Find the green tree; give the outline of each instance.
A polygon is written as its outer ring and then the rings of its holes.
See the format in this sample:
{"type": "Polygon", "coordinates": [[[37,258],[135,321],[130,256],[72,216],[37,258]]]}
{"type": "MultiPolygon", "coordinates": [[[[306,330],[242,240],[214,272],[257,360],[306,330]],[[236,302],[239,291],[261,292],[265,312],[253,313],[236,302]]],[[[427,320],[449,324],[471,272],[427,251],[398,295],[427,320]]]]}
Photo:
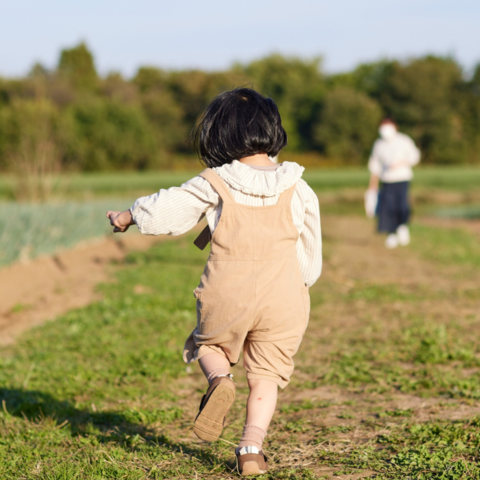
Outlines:
{"type": "Polygon", "coordinates": [[[167,87],[169,94],[171,94],[176,105],[180,108],[183,113],[182,121],[184,126],[183,143],[183,150],[191,152],[190,137],[190,133],[195,125],[196,121],[199,116],[213,99],[217,95],[225,91],[230,90],[243,84],[242,79],[233,72],[229,71],[223,72],[206,72],[198,70],[191,71],[171,72],[167,77],[167,87]]]}
{"type": "Polygon", "coordinates": [[[64,165],[64,154],[62,146],[65,135],[65,126],[61,120],[61,115],[55,105],[46,99],[29,99],[15,98],[9,106],[0,108],[0,142],[1,152],[0,156],[3,160],[3,167],[15,175],[17,179],[14,195],[20,200],[46,200],[57,186],[58,180],[58,174],[62,172],[64,165]]]}
{"type": "Polygon", "coordinates": [[[32,98],[32,92],[30,87],[29,82],[24,79],[6,79],[0,77],[0,106],[2,105],[7,106],[12,103],[15,99],[20,98],[32,98]]]}
{"type": "Polygon", "coordinates": [[[186,124],[185,117],[185,110],[178,104],[172,91],[167,75],[164,71],[151,67],[142,67],[137,73],[133,80],[133,84],[137,86],[139,93],[142,108],[155,130],[155,135],[157,143],[161,149],[169,151],[183,150],[187,144],[188,137],[191,126],[186,124]]]}
{"type": "Polygon", "coordinates": [[[284,127],[287,132],[289,149],[300,151],[311,150],[314,146],[312,141],[313,133],[312,129],[320,108],[326,89],[325,80],[320,68],[322,59],[303,60],[296,58],[288,58],[275,54],[243,66],[238,64],[234,68],[245,76],[245,82],[251,82],[256,89],[261,93],[272,98],[278,104],[284,127]]]}
{"type": "Polygon", "coordinates": [[[99,94],[103,97],[123,103],[128,104],[138,104],[139,102],[138,88],[131,82],[124,79],[120,73],[112,72],[102,79],[99,85],[99,94]]]}
{"type": "Polygon", "coordinates": [[[82,42],[77,46],[70,49],[65,49],[61,51],[58,67],[58,72],[69,80],[76,89],[81,90],[92,90],[97,86],[98,76],[95,68],[93,55],[89,50],[85,43],[82,42]]]}
{"type": "Polygon", "coordinates": [[[468,147],[468,161],[473,162],[480,163],[480,64],[478,64],[475,69],[471,79],[465,83],[462,95],[462,101],[461,116],[463,120],[463,127],[468,147]]]}
{"type": "Polygon", "coordinates": [[[398,122],[401,128],[411,135],[422,150],[425,160],[432,162],[449,163],[461,163],[467,159],[467,151],[465,142],[464,121],[459,110],[461,102],[461,91],[464,80],[460,66],[453,59],[429,56],[415,59],[404,64],[396,62],[392,65],[383,85],[380,95],[380,101],[386,112],[392,115],[398,122]]]}
{"type": "Polygon", "coordinates": [[[45,80],[48,79],[49,73],[48,69],[45,66],[38,62],[36,62],[32,67],[29,72],[28,75],[29,78],[45,80]]]}
{"type": "Polygon", "coordinates": [[[368,154],[377,135],[377,128],[382,115],[382,110],[376,101],[370,98],[365,94],[348,87],[336,87],[326,94],[320,121],[315,130],[315,139],[319,147],[323,149],[327,156],[344,160],[347,163],[361,163],[368,154]]]}
{"type": "Polygon", "coordinates": [[[138,88],[141,93],[148,93],[152,91],[165,90],[168,86],[168,82],[167,80],[168,74],[164,71],[155,67],[140,67],[132,81],[138,88]]]}
{"type": "Polygon", "coordinates": [[[330,75],[327,80],[329,89],[338,86],[342,86],[352,88],[363,92],[376,99],[379,99],[386,80],[395,62],[387,60],[380,60],[382,61],[360,64],[352,72],[330,75]]]}
{"type": "Polygon", "coordinates": [[[153,128],[139,107],[108,100],[93,99],[74,104],[69,108],[68,112],[74,133],[68,146],[67,154],[73,163],[83,170],[143,169],[157,167],[161,162],[160,154],[155,139],[153,128]]]}

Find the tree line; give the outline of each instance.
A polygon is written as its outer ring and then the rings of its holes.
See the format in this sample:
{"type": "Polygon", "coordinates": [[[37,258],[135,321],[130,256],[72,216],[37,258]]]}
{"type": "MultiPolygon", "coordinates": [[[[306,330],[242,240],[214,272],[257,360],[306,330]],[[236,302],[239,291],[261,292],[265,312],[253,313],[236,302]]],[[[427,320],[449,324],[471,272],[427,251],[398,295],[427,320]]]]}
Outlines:
{"type": "Polygon", "coordinates": [[[322,157],[346,164],[364,164],[377,134],[378,123],[384,115],[393,117],[404,132],[412,136],[423,152],[424,161],[439,164],[480,163],[480,63],[469,77],[453,58],[426,56],[405,61],[386,60],[360,65],[350,72],[329,75],[322,71],[321,58],[302,59],[275,54],[246,64],[237,63],[226,71],[208,72],[199,70],[169,71],[154,67],[141,67],[132,79],[126,79],[116,72],[102,77],[96,71],[93,57],[85,43],[61,51],[57,67],[51,71],[36,63],[26,77],[15,79],[0,78],[0,170],[5,171],[15,165],[38,162],[79,171],[168,168],[181,156],[191,155],[190,132],[199,114],[217,93],[245,84],[274,99],[278,105],[288,137],[288,151],[296,153],[317,152],[320,166],[322,157]]]}

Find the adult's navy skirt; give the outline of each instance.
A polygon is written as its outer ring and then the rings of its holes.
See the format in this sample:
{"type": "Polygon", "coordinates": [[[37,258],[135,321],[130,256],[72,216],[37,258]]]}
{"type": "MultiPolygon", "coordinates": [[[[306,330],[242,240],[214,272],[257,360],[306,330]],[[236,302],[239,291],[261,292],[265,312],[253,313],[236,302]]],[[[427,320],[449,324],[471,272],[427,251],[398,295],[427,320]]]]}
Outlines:
{"type": "Polygon", "coordinates": [[[380,190],[376,213],[378,216],[378,231],[383,232],[394,233],[400,225],[407,224],[410,216],[410,209],[408,201],[408,195],[409,181],[390,183],[383,183],[380,190]]]}

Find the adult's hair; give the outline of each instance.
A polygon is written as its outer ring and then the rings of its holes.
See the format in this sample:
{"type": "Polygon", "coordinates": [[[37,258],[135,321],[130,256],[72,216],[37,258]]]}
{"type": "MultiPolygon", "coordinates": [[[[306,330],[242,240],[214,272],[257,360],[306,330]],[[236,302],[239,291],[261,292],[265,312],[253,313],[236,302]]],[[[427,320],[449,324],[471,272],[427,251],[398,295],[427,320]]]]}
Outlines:
{"type": "Polygon", "coordinates": [[[218,95],[207,108],[198,121],[193,133],[195,149],[201,160],[207,167],[217,167],[248,156],[264,153],[271,157],[277,156],[287,143],[287,135],[281,123],[281,119],[278,108],[272,99],[264,97],[251,88],[237,88],[218,95]]]}
{"type": "Polygon", "coordinates": [[[398,128],[398,125],[395,119],[391,116],[386,116],[381,120],[380,125],[388,124],[392,124],[398,128]]]}

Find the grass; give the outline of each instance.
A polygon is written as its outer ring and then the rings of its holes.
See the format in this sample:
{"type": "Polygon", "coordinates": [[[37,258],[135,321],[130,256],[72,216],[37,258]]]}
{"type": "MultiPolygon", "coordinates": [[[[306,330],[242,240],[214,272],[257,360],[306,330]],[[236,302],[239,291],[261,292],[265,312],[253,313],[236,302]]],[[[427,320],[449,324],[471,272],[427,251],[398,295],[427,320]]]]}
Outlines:
{"type": "Polygon", "coordinates": [[[420,239],[416,247],[426,259],[427,258],[433,262],[448,265],[463,265],[465,269],[472,268],[477,270],[480,265],[480,251],[478,247],[478,239],[469,232],[461,228],[451,228],[447,229],[435,228],[420,224],[414,224],[412,228],[412,233],[420,239]]]}
{"type": "MultiPolygon", "coordinates": [[[[65,182],[68,196],[73,199],[91,200],[93,198],[109,196],[118,197],[126,196],[131,197],[153,193],[162,188],[167,188],[171,186],[178,186],[199,173],[204,168],[199,164],[198,169],[177,172],[171,171],[103,173],[89,173],[70,175],[65,182]]],[[[415,186],[421,189],[460,192],[472,192],[476,191],[480,182],[480,167],[442,167],[422,166],[415,169],[415,186]]],[[[368,173],[365,167],[350,167],[341,169],[323,169],[307,168],[304,178],[317,192],[328,192],[343,189],[365,189],[368,182],[368,173]]],[[[3,176],[0,180],[0,199],[11,199],[11,187],[13,180],[7,176],[3,176]]]]}
{"type": "MultiPolygon", "coordinates": [[[[126,196],[130,197],[154,193],[161,188],[168,188],[172,186],[178,186],[189,179],[201,172],[204,169],[199,165],[199,169],[178,172],[166,171],[145,171],[123,172],[116,173],[108,172],[73,174],[66,177],[64,190],[67,196],[75,200],[79,200],[88,201],[100,197],[113,197],[117,198],[126,196]]],[[[5,176],[0,181],[0,198],[7,199],[11,198],[11,187],[13,180],[11,177],[5,176]]]]}
{"type": "MultiPolygon", "coordinates": [[[[480,446],[479,385],[480,360],[479,273],[468,264],[480,260],[478,240],[469,233],[417,225],[412,231],[414,242],[409,250],[388,251],[381,248],[381,239],[374,238],[365,220],[326,216],[324,220],[325,244],[325,271],[321,281],[312,288],[312,313],[308,332],[296,360],[296,372],[290,386],[280,394],[278,411],[270,430],[266,447],[274,469],[264,479],[299,479],[354,478],[357,474],[374,479],[480,479],[478,458],[480,446]],[[465,252],[458,253],[457,244],[465,245],[465,252]],[[388,273],[380,266],[389,264],[388,273]]],[[[150,479],[235,478],[232,445],[240,436],[247,390],[241,367],[233,368],[239,392],[221,441],[207,446],[195,439],[190,428],[206,383],[196,366],[186,366],[181,360],[183,343],[196,321],[192,291],[197,284],[207,255],[191,246],[192,235],[161,244],[147,252],[131,254],[123,263],[112,266],[117,281],[100,287],[103,299],[85,308],[76,310],[25,334],[17,343],[0,354],[0,479],[150,479]]]]}
{"type": "Polygon", "coordinates": [[[480,205],[468,205],[466,206],[445,208],[438,211],[437,214],[439,217],[450,218],[473,219],[480,218],[480,205]]]}

